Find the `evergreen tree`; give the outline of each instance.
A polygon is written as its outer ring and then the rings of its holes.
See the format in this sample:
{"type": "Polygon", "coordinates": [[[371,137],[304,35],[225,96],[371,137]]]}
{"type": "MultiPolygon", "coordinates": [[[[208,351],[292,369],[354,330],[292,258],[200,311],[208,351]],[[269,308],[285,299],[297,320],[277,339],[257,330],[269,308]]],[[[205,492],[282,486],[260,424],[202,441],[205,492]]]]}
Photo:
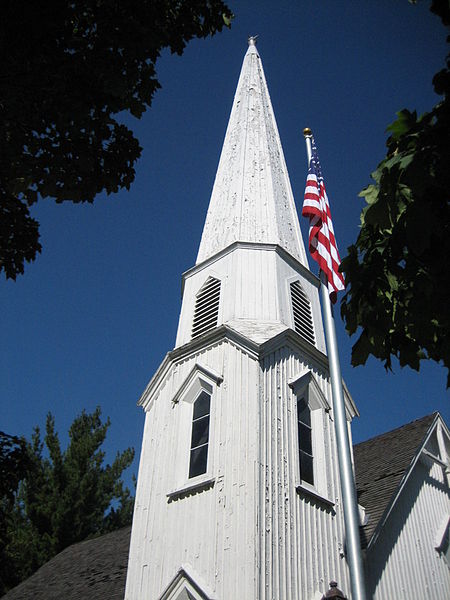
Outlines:
{"type": "Polygon", "coordinates": [[[42,442],[39,428],[35,429],[32,439],[27,445],[29,460],[27,471],[21,482],[10,512],[5,519],[6,542],[4,554],[7,560],[8,572],[1,571],[0,591],[4,591],[22,581],[53,556],[71,544],[121,527],[131,523],[134,500],[121,480],[122,473],[131,463],[134,457],[134,450],[130,448],[118,454],[112,464],[104,464],[105,453],[100,449],[105,439],[110,423],[109,418],[102,424],[101,411],[99,407],[90,415],[83,411],[73,422],[69,431],[69,443],[66,450],[62,450],[56,429],[54,417],[49,413],[47,417],[45,438],[42,442]]]}
{"type": "Polygon", "coordinates": [[[8,578],[8,574],[14,571],[14,562],[6,549],[10,540],[9,531],[7,520],[13,509],[15,500],[15,496],[20,482],[27,474],[30,464],[26,441],[16,436],[12,436],[0,431],[0,595],[5,591],[4,583],[8,578]]]}

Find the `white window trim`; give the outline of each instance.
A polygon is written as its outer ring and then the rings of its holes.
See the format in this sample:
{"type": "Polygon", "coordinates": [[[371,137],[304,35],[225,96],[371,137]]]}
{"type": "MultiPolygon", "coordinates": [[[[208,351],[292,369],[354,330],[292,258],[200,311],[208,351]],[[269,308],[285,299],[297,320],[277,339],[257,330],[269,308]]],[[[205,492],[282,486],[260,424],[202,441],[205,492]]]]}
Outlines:
{"type": "Polygon", "coordinates": [[[308,402],[312,411],[319,409],[322,409],[327,412],[331,411],[331,407],[316,380],[312,372],[309,370],[301,373],[288,380],[288,384],[295,396],[302,395],[306,390],[308,394],[308,402]]]}
{"type": "Polygon", "coordinates": [[[206,389],[208,392],[208,382],[211,389],[220,385],[223,381],[223,377],[215,371],[209,367],[197,362],[191,370],[188,375],[178,389],[172,399],[172,403],[177,403],[181,400],[187,401],[192,403],[196,398],[202,389],[206,389]],[[197,383],[197,380],[204,382],[203,386],[197,383]]]}
{"type": "Polygon", "coordinates": [[[327,497],[327,480],[325,460],[325,445],[323,420],[331,408],[311,371],[307,370],[288,380],[288,384],[293,393],[294,410],[295,418],[291,421],[294,428],[296,473],[299,481],[296,486],[297,491],[311,496],[315,499],[333,507],[334,502],[327,497]],[[304,397],[311,411],[312,439],[314,484],[301,480],[300,467],[300,454],[298,440],[297,397],[304,397]]]}
{"type": "Polygon", "coordinates": [[[201,491],[203,489],[208,489],[214,485],[215,439],[216,404],[218,395],[217,390],[224,378],[207,366],[196,363],[173,397],[172,400],[174,408],[178,411],[178,443],[175,468],[173,469],[175,478],[173,490],[166,494],[170,500],[189,492],[201,491]],[[208,449],[207,468],[206,472],[195,477],[189,478],[189,474],[192,427],[193,407],[195,401],[203,390],[211,396],[210,407],[210,415],[208,449]]]}

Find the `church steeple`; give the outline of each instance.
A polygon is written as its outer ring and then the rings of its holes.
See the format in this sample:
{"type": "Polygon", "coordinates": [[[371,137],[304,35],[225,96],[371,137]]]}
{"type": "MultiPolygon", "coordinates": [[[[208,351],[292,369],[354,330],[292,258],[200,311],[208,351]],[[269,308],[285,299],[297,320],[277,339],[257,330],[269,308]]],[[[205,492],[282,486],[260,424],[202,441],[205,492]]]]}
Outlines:
{"type": "MultiPolygon", "coordinates": [[[[146,412],[146,417],[135,504],[125,600],[180,600],[185,598],[226,600],[237,597],[262,600],[317,597],[324,581],[335,579],[347,588],[342,515],[340,505],[329,374],[319,301],[319,280],[309,271],[284,158],[259,54],[252,38],[245,56],[216,177],[196,264],[183,275],[183,297],[176,343],[150,381],[139,402],[146,412]]],[[[356,412],[350,401],[347,406],[349,420],[356,412]]]]}
{"type": "Polygon", "coordinates": [[[196,265],[184,274],[183,299],[176,342],[177,348],[223,324],[260,342],[269,339],[287,328],[302,332],[303,337],[324,353],[325,349],[317,290],[317,280],[309,270],[293,196],[280,139],[260,57],[255,44],[255,38],[250,38],[248,50],[245,55],[234,99],[201,240],[196,265]]]}
{"type": "Polygon", "coordinates": [[[288,174],[278,131],[260,57],[255,44],[255,38],[250,37],[248,50],[245,55],[226,133],[197,259],[197,265],[236,241],[278,244],[306,267],[307,262],[288,174]]]}

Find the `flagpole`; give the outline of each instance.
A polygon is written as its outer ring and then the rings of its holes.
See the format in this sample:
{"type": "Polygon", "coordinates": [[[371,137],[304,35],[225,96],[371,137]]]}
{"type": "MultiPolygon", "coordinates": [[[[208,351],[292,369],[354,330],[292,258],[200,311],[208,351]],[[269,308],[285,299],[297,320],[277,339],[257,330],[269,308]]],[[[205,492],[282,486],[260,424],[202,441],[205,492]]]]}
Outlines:
{"type": "MultiPolygon", "coordinates": [[[[365,583],[359,531],[359,518],[353,473],[346,417],[341,373],[334,319],[325,273],[320,271],[322,301],[332,392],[334,420],[343,507],[346,538],[347,559],[349,567],[352,592],[352,600],[366,600],[365,583]]],[[[308,167],[312,154],[312,131],[306,127],[303,132],[305,139],[308,163],[308,167]]]]}

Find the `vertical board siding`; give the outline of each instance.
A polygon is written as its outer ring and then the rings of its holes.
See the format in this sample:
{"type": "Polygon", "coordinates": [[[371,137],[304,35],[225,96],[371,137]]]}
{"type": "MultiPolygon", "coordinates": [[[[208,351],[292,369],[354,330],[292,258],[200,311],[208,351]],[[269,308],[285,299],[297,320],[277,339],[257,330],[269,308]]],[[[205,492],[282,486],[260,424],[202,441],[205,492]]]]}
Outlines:
{"type": "Polygon", "coordinates": [[[425,459],[417,463],[374,545],[369,549],[367,557],[370,590],[375,600],[388,600],[392,598],[419,600],[427,598],[435,600],[448,600],[450,587],[450,571],[445,561],[435,549],[436,535],[445,515],[450,515],[450,502],[442,466],[425,459]]]}
{"type": "Polygon", "coordinates": [[[257,581],[255,544],[257,523],[256,471],[258,444],[257,419],[258,361],[225,341],[215,346],[204,350],[173,366],[146,416],[145,428],[134,517],[126,595],[127,600],[157,599],[183,564],[189,564],[195,572],[220,599],[237,597],[255,598],[257,581]],[[176,464],[180,456],[180,433],[183,400],[174,405],[171,399],[191,371],[197,361],[224,375],[223,383],[213,392],[214,409],[212,414],[214,435],[210,442],[208,461],[213,460],[214,487],[196,493],[169,500],[166,496],[180,484],[180,465],[176,464]]]}
{"type": "Polygon", "coordinates": [[[232,279],[235,283],[231,283],[228,289],[228,296],[224,298],[224,320],[245,319],[264,321],[280,321],[276,282],[275,260],[276,254],[274,250],[263,250],[255,248],[241,248],[232,253],[236,258],[232,279]]]}
{"type": "Polygon", "coordinates": [[[281,323],[294,329],[291,306],[291,297],[288,282],[298,279],[311,304],[314,331],[316,340],[315,345],[322,352],[326,353],[318,289],[302,275],[300,271],[277,254],[274,248],[266,249],[256,247],[236,248],[231,252],[187,275],[185,279],[182,307],[177,331],[176,348],[191,340],[196,296],[209,277],[221,280],[221,286],[218,319],[218,325],[244,319],[263,322],[271,321],[281,323]]]}
{"type": "Polygon", "coordinates": [[[329,383],[323,373],[289,347],[280,348],[259,361],[227,339],[196,352],[172,365],[155,396],[146,417],[130,552],[129,574],[126,591],[126,600],[157,599],[183,564],[188,564],[219,600],[241,597],[250,600],[306,600],[326,591],[329,580],[336,579],[343,590],[349,590],[345,560],[343,556],[343,532],[334,433],[330,415],[324,412],[321,417],[320,446],[315,455],[317,468],[323,470],[321,493],[335,503],[334,510],[296,492],[299,482],[295,397],[287,382],[305,370],[311,370],[326,398],[330,399],[329,383]],[[171,401],[197,362],[223,375],[223,381],[213,392],[208,470],[215,479],[214,486],[199,492],[168,500],[167,494],[186,484],[190,427],[189,407],[182,399],[175,405],[171,401]]]}
{"type": "MultiPolygon", "coordinates": [[[[260,576],[260,600],[292,600],[311,598],[320,591],[326,591],[328,582],[332,579],[339,581],[340,587],[349,589],[345,560],[339,556],[343,545],[343,525],[338,489],[339,482],[335,458],[336,454],[333,429],[329,425],[329,416],[324,414],[322,435],[323,443],[321,462],[329,498],[336,502],[334,511],[298,494],[295,488],[299,482],[294,396],[288,385],[288,381],[303,370],[312,369],[288,348],[283,348],[265,357],[261,365],[261,376],[260,453],[262,461],[260,486],[261,554],[264,558],[260,576]]],[[[314,373],[325,396],[330,399],[329,384],[319,372],[314,373]]]]}

